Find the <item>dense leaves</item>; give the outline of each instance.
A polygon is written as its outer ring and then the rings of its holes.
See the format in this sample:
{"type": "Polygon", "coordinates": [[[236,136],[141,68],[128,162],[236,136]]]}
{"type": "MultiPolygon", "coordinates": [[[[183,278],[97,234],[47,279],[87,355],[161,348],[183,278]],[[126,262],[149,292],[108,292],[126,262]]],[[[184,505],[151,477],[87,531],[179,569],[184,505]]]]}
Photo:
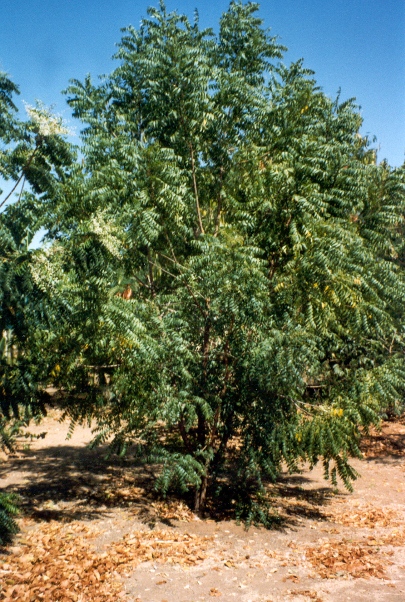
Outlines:
{"type": "MultiPolygon", "coordinates": [[[[60,127],[48,114],[44,131],[43,107],[37,108],[27,131],[38,129],[36,136],[4,153],[3,170],[18,182],[18,167],[32,187],[1,215],[2,238],[7,244],[2,266],[2,329],[13,332],[19,348],[18,375],[29,374],[33,389],[52,382],[67,391],[66,413],[73,422],[96,418],[95,443],[110,441],[114,452],[125,453],[133,443],[136,454],[163,467],[155,485],[165,494],[173,487],[195,491],[194,509],[203,509],[207,493],[233,496],[239,517],[263,520],[263,480],[276,478],[284,463],[294,471],[301,461],[324,462],[326,477],[341,477],[348,487],[356,474],[347,461],[360,453],[358,445],[361,431],[378,422],[382,412],[401,409],[404,379],[402,310],[404,298],[402,223],[404,206],[404,172],[376,162],[376,155],[358,131],[362,122],[354,102],[328,99],[301,61],[288,67],[277,62],[284,50],[262,25],[255,5],[232,2],[220,22],[218,34],[199,28],[198,20],[152,8],[138,30],[126,28],[116,56],[119,66],[97,86],[89,77],[83,82],[73,80],[67,92],[70,107],[83,124],[81,162],[76,162],[60,127]],[[27,231],[45,227],[49,244],[40,250],[21,249],[27,231]],[[18,310],[22,318],[4,320],[18,310]]],[[[4,79],[5,117],[8,123],[6,144],[14,137],[12,83],[4,79]]]]}
{"type": "Polygon", "coordinates": [[[0,546],[10,543],[14,534],[18,532],[18,526],[15,517],[18,513],[18,498],[15,494],[9,493],[4,493],[0,492],[0,546]]]}

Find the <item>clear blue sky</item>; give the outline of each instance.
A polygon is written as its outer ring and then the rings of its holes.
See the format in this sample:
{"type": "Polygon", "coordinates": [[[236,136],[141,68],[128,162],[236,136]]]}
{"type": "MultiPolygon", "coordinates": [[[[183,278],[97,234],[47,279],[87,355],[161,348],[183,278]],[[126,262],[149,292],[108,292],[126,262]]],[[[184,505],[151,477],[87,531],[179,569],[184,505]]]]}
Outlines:
{"type": "MultiPolygon", "coordinates": [[[[396,166],[403,164],[405,149],[405,0],[262,0],[260,14],[265,23],[289,50],[284,59],[285,64],[304,57],[306,66],[314,70],[319,84],[328,95],[334,96],[340,87],[343,99],[354,96],[361,106],[364,120],[363,133],[377,136],[379,159],[387,158],[391,165],[396,166]]],[[[120,28],[130,24],[137,27],[148,5],[157,3],[147,0],[0,0],[0,69],[9,73],[21,89],[21,98],[31,104],[38,98],[48,105],[52,104],[68,119],[70,114],[60,91],[67,86],[70,78],[82,79],[87,72],[95,76],[110,72],[115,66],[111,59],[121,35],[120,28]]],[[[201,25],[216,28],[220,16],[228,6],[228,0],[217,0],[211,3],[205,0],[167,0],[167,9],[187,13],[191,18],[195,7],[199,10],[201,25]]]]}

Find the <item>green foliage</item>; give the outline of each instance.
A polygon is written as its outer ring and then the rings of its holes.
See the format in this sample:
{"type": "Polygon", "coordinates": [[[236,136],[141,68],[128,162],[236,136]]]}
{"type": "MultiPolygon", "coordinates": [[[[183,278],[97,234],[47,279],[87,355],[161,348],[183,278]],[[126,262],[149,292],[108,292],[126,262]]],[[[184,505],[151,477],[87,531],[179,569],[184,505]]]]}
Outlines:
{"type": "MultiPolygon", "coordinates": [[[[50,375],[49,356],[43,354],[44,339],[50,338],[44,331],[52,318],[44,304],[45,300],[33,281],[31,269],[38,259],[38,252],[30,249],[31,240],[41,227],[46,204],[55,202],[58,186],[65,178],[74,158],[74,152],[61,136],[65,132],[59,119],[53,116],[41,105],[27,108],[29,120],[19,121],[13,95],[19,93],[18,88],[4,73],[0,73],[0,184],[9,181],[12,188],[6,193],[0,192],[0,304],[0,447],[11,451],[16,437],[31,419],[44,413],[45,388],[50,375]]],[[[0,544],[7,544],[18,529],[13,517],[17,512],[17,496],[0,492],[0,544]]]]}
{"type": "Polygon", "coordinates": [[[2,546],[11,542],[14,535],[19,532],[18,526],[14,518],[19,512],[18,505],[18,496],[14,494],[2,493],[0,491],[0,545],[2,546]]]}
{"type": "Polygon", "coordinates": [[[65,179],[74,159],[74,152],[60,134],[66,133],[59,118],[55,117],[41,105],[27,108],[28,121],[20,121],[17,116],[13,96],[19,90],[4,73],[0,73],[0,177],[13,183],[9,192],[0,197],[0,207],[4,207],[0,215],[0,407],[3,417],[18,416],[20,403],[25,407],[25,419],[44,410],[41,401],[41,380],[45,380],[49,373],[48,358],[42,357],[43,329],[50,317],[40,292],[32,278],[31,268],[37,261],[38,252],[29,248],[32,239],[42,226],[47,204],[56,202],[58,188],[65,179]]]}
{"type": "MultiPolygon", "coordinates": [[[[327,479],[340,477],[349,489],[356,474],[348,461],[359,454],[360,434],[379,421],[383,412],[402,408],[404,381],[403,311],[404,293],[403,251],[404,170],[376,163],[376,154],[359,132],[362,120],[353,101],[330,100],[300,61],[287,67],[279,62],[283,49],[257,18],[257,4],[232,2],[221,20],[218,34],[199,28],[198,20],[152,8],[138,30],[126,28],[116,54],[119,66],[99,84],[74,80],[66,93],[74,114],[83,124],[80,164],[59,132],[46,135],[36,153],[47,153],[37,165],[42,178],[33,178],[32,191],[1,215],[8,256],[0,275],[12,302],[3,297],[3,317],[21,305],[20,331],[10,317],[18,345],[25,349],[19,363],[21,387],[45,385],[51,381],[67,391],[66,414],[73,422],[96,419],[95,443],[110,442],[113,452],[124,453],[133,445],[142,457],[163,467],[155,485],[165,494],[173,487],[195,492],[195,510],[203,509],[208,492],[220,491],[226,474],[233,471],[237,514],[246,521],[269,521],[263,506],[266,480],[275,480],[284,466],[294,472],[302,462],[323,462],[327,479]],[[46,227],[49,246],[34,252],[21,247],[27,221],[46,227]],[[24,289],[24,305],[11,294],[24,289]],[[23,364],[31,378],[23,380],[23,364]]],[[[19,155],[13,149],[4,164],[15,179],[19,155]]]]}

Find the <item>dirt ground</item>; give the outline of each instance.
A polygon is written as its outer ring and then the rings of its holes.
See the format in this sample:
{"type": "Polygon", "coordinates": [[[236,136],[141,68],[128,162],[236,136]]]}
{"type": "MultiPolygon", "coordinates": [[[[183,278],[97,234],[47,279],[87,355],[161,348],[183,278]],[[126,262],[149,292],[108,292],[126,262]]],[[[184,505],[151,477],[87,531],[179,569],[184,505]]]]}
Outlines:
{"type": "Polygon", "coordinates": [[[91,438],[90,428],[77,427],[71,439],[67,440],[68,424],[58,422],[58,412],[54,409],[42,424],[29,430],[48,433],[44,439],[37,439],[0,463],[1,488],[22,495],[24,516],[19,520],[21,532],[11,548],[0,551],[0,600],[60,602],[112,602],[118,600],[133,602],[192,602],[213,600],[250,602],[309,601],[321,602],[372,601],[400,602],[405,598],[405,421],[385,423],[380,431],[362,443],[366,458],[352,463],[361,474],[351,495],[343,489],[336,490],[322,479],[322,468],[292,476],[285,475],[272,489],[273,503],[282,522],[273,531],[251,527],[248,531],[231,520],[199,519],[179,501],[159,502],[150,491],[151,477],[128,460],[105,460],[103,450],[90,450],[85,446],[91,438]]]}

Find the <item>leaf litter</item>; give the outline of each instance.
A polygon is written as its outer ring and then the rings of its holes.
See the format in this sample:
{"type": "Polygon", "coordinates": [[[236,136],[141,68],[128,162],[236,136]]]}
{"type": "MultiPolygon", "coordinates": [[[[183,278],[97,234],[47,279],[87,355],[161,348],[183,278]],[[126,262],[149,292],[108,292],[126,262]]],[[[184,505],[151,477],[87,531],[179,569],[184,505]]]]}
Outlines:
{"type": "Polygon", "coordinates": [[[386,546],[404,547],[405,543],[405,530],[395,530],[388,534],[380,535],[376,538],[370,536],[360,540],[354,540],[344,539],[332,541],[319,541],[316,546],[304,547],[305,557],[323,579],[334,579],[339,577],[366,578],[375,577],[379,579],[387,578],[386,569],[393,562],[389,559],[395,553],[391,550],[386,550],[386,546]]]}
{"type": "Polygon", "coordinates": [[[98,534],[95,526],[90,527],[80,522],[64,524],[54,521],[39,529],[30,529],[15,553],[4,557],[0,567],[0,601],[34,602],[41,601],[50,602],[110,602],[123,596],[121,577],[126,577],[141,563],[150,561],[188,566],[196,565],[206,558],[212,538],[158,529],[150,531],[134,531],[124,536],[122,540],[111,544],[107,549],[97,553],[91,541],[98,534]]]}
{"type": "MultiPolygon", "coordinates": [[[[0,556],[0,601],[89,602],[108,602],[117,601],[124,597],[123,580],[144,562],[191,567],[213,556],[222,561],[226,571],[243,568],[250,557],[245,548],[238,551],[235,547],[219,551],[210,538],[161,529],[145,530],[138,522],[138,529],[103,547],[99,540],[101,523],[76,520],[66,523],[53,521],[39,523],[30,519],[23,519],[23,535],[5,556],[0,556]]],[[[325,498],[326,504],[314,494],[291,488],[290,494],[279,503],[287,511],[285,515],[302,524],[305,519],[316,522],[306,527],[336,534],[338,538],[323,538],[310,545],[297,541],[289,543],[290,552],[269,548],[250,552],[268,567],[268,562],[276,563],[280,569],[280,580],[284,581],[283,567],[302,567],[297,575],[289,571],[286,583],[295,582],[305,566],[324,579],[387,578],[387,571],[393,561],[393,548],[405,547],[405,536],[403,515],[389,506],[380,507],[357,499],[325,498]],[[342,527],[353,528],[352,538],[343,536],[342,527]],[[340,527],[327,530],[320,528],[322,521],[340,527]]],[[[144,487],[134,487],[134,477],[119,472],[106,482],[100,483],[94,496],[97,502],[127,508],[131,516],[147,512],[147,519],[174,520],[189,523],[198,519],[182,501],[154,501],[144,487]]],[[[302,596],[317,601],[321,599],[303,583],[303,589],[287,590],[288,595],[302,596]]],[[[215,587],[207,591],[207,595],[213,597],[227,596],[215,587]]],[[[58,506],[48,499],[42,504],[45,509],[54,510],[58,506]]],[[[279,570],[276,566],[269,575],[279,570]]],[[[167,583],[165,578],[159,584],[167,583]]]]}
{"type": "Polygon", "coordinates": [[[327,515],[329,520],[341,525],[358,528],[366,528],[370,529],[391,527],[398,526],[401,522],[399,513],[391,508],[384,508],[376,507],[370,504],[361,504],[354,502],[344,508],[334,508],[328,511],[327,515]]]}

